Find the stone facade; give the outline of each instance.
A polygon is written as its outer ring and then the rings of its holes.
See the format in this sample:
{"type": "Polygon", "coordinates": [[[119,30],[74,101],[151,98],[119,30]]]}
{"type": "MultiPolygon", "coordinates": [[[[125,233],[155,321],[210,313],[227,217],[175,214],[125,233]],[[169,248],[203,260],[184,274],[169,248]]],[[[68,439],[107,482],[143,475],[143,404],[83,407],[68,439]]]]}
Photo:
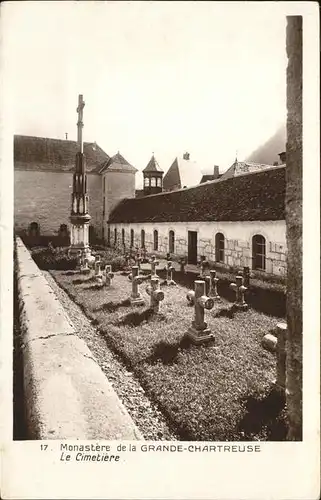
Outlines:
{"type": "Polygon", "coordinates": [[[117,231],[116,246],[121,246],[123,242],[122,233],[124,229],[124,243],[128,249],[131,244],[131,230],[134,230],[134,246],[141,248],[141,231],[145,230],[145,247],[148,252],[154,252],[158,255],[166,255],[169,251],[169,232],[174,231],[175,238],[174,249],[174,256],[188,256],[188,231],[193,231],[197,233],[197,257],[204,255],[210,262],[215,262],[215,235],[221,232],[224,236],[224,260],[220,265],[228,267],[239,267],[248,266],[252,269],[252,239],[254,235],[260,234],[265,238],[266,264],[266,273],[285,276],[287,267],[286,258],[287,250],[285,236],[285,221],[275,221],[225,222],[203,222],[195,223],[191,222],[183,223],[178,222],[172,223],[154,223],[110,224],[110,244],[115,246],[115,228],[117,231]],[[154,230],[158,231],[158,246],[156,251],[154,248],[154,230]]]}
{"type": "MultiPolygon", "coordinates": [[[[24,170],[15,170],[14,177],[14,198],[15,230],[18,232],[27,231],[31,222],[39,223],[41,235],[57,235],[61,224],[65,224],[70,228],[69,215],[70,217],[73,172],[56,172],[24,170]]],[[[89,212],[92,218],[90,223],[94,228],[97,236],[102,236],[102,207],[101,203],[102,191],[102,182],[101,175],[88,173],[87,176],[89,200],[89,212]]]]}

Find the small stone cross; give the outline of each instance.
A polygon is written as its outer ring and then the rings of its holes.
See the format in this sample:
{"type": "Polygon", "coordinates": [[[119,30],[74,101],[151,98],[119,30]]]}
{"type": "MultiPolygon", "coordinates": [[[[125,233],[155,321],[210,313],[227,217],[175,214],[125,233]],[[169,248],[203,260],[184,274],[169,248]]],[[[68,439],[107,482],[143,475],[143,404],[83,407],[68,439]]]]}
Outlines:
{"type": "Polygon", "coordinates": [[[175,285],[176,287],[176,283],[173,279],[173,273],[175,270],[174,265],[173,267],[172,261],[168,261],[167,264],[167,266],[165,268],[167,274],[165,282],[166,285],[175,285]]]}
{"type": "Polygon", "coordinates": [[[88,260],[89,259],[85,258],[83,260],[83,265],[81,270],[83,274],[90,274],[91,271],[88,265],[88,260]]]}
{"type": "Polygon", "coordinates": [[[151,275],[152,277],[155,276],[157,277],[156,268],[159,264],[160,263],[156,260],[156,256],[154,254],[151,258],[149,262],[151,266],[151,275]]]}
{"type": "Polygon", "coordinates": [[[244,266],[243,271],[243,283],[245,287],[249,288],[250,282],[250,268],[248,266],[244,266]]]}
{"type": "Polygon", "coordinates": [[[209,296],[216,300],[220,299],[220,296],[218,295],[217,288],[217,284],[219,280],[216,276],[216,270],[210,270],[210,274],[209,281],[210,281],[209,288],[209,296]]]}
{"type": "Polygon", "coordinates": [[[95,273],[95,277],[100,276],[102,274],[101,271],[101,263],[100,259],[98,260],[99,259],[95,260],[94,267],[95,273]]]}
{"type": "Polygon", "coordinates": [[[242,310],[246,310],[248,309],[248,305],[245,301],[244,296],[244,294],[247,289],[248,288],[243,285],[243,277],[241,276],[236,276],[236,280],[235,278],[236,283],[232,283],[230,284],[230,288],[236,292],[236,300],[234,304],[235,307],[242,310]]]}
{"type": "Polygon", "coordinates": [[[114,273],[112,271],[112,266],[110,265],[106,265],[105,268],[105,276],[106,286],[109,287],[110,287],[112,280],[114,276],[114,273]]]}
{"type": "Polygon", "coordinates": [[[145,302],[140,293],[138,289],[138,285],[142,283],[142,279],[140,275],[139,277],[139,270],[138,266],[133,266],[131,276],[132,276],[131,280],[132,284],[132,292],[130,297],[130,301],[132,305],[143,305],[145,302]]]}
{"type": "Polygon", "coordinates": [[[201,280],[196,280],[194,283],[195,288],[193,301],[194,305],[194,320],[192,321],[192,325],[187,331],[186,335],[193,343],[198,344],[206,342],[210,340],[214,340],[214,335],[208,327],[207,323],[204,320],[204,313],[205,309],[209,310],[214,307],[214,303],[213,299],[205,295],[205,281],[201,280]]]}
{"type": "Polygon", "coordinates": [[[160,307],[160,302],[164,300],[164,292],[160,289],[159,278],[157,277],[152,277],[149,285],[147,285],[146,290],[147,293],[150,297],[150,308],[153,309],[154,313],[159,313],[160,307]]]}
{"type": "Polygon", "coordinates": [[[179,261],[180,267],[180,271],[181,273],[185,273],[186,260],[185,258],[181,258],[179,261]]]}

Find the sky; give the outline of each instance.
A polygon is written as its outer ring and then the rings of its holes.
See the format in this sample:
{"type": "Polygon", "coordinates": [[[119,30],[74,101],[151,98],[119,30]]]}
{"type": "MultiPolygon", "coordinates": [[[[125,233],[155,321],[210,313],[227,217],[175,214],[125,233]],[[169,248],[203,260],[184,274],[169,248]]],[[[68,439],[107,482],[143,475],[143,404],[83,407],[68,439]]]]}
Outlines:
{"type": "MultiPolygon", "coordinates": [[[[2,7],[3,20],[2,49],[14,133],[47,137],[77,139],[77,94],[83,94],[85,103],[83,136],[85,141],[96,142],[110,155],[120,152],[135,167],[142,171],[153,153],[165,172],[176,157],[188,150],[191,160],[196,160],[203,172],[212,172],[215,163],[223,171],[233,163],[236,155],[240,161],[267,140],[286,119],[286,85],[285,16],[269,3],[217,2],[3,2],[2,7]]],[[[142,176],[136,174],[139,186],[142,176]]]]}

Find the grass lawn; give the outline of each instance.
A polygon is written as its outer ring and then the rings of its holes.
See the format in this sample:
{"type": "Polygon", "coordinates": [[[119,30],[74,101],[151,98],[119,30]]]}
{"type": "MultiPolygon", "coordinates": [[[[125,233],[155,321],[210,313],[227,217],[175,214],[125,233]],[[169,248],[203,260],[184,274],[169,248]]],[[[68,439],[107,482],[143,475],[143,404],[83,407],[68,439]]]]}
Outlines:
{"type": "Polygon", "coordinates": [[[50,271],[57,282],[84,311],[87,316],[96,324],[109,347],[119,354],[128,367],[136,376],[150,398],[154,400],[182,440],[206,440],[210,441],[241,440],[285,440],[286,428],[284,403],[274,390],[272,383],[276,376],[276,357],[262,348],[261,341],[264,334],[272,331],[281,319],[250,310],[246,312],[232,312],[230,303],[223,299],[215,305],[213,310],[206,312],[206,320],[216,338],[215,344],[206,346],[193,346],[181,339],[190,326],[193,315],[193,307],[189,306],[186,299],[187,287],[163,287],[165,298],[161,304],[161,315],[153,315],[149,309],[149,298],[145,291],[147,282],[140,286],[140,290],[146,301],[145,306],[131,307],[128,300],[131,292],[131,284],[126,276],[116,272],[110,288],[98,288],[93,281],[78,273],[62,271],[50,271]]]}

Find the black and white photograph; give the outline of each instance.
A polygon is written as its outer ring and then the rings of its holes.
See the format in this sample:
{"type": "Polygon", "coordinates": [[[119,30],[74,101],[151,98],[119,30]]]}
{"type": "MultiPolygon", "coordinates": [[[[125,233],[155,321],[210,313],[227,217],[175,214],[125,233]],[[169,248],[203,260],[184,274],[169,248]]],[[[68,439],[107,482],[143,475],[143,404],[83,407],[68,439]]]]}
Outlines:
{"type": "Polygon", "coordinates": [[[318,4],[296,2],[70,2],[7,2],[1,5],[2,44],[1,67],[4,94],[1,118],[1,276],[2,372],[8,374],[3,392],[3,498],[198,498],[219,499],[318,498],[320,487],[319,411],[319,232],[318,4]],[[27,468],[19,487],[12,471],[22,459],[27,468]],[[41,480],[30,476],[33,452],[41,480]],[[311,466],[297,477],[304,456],[311,466]],[[90,486],[87,479],[98,473],[101,479],[90,486]],[[152,468],[150,479],[143,479],[145,467],[152,468]],[[167,473],[173,486],[165,486],[167,473]],[[304,92],[311,92],[307,105],[304,92]],[[234,471],[236,488],[229,474],[234,471]],[[293,467],[283,463],[293,459],[293,467]]]}

